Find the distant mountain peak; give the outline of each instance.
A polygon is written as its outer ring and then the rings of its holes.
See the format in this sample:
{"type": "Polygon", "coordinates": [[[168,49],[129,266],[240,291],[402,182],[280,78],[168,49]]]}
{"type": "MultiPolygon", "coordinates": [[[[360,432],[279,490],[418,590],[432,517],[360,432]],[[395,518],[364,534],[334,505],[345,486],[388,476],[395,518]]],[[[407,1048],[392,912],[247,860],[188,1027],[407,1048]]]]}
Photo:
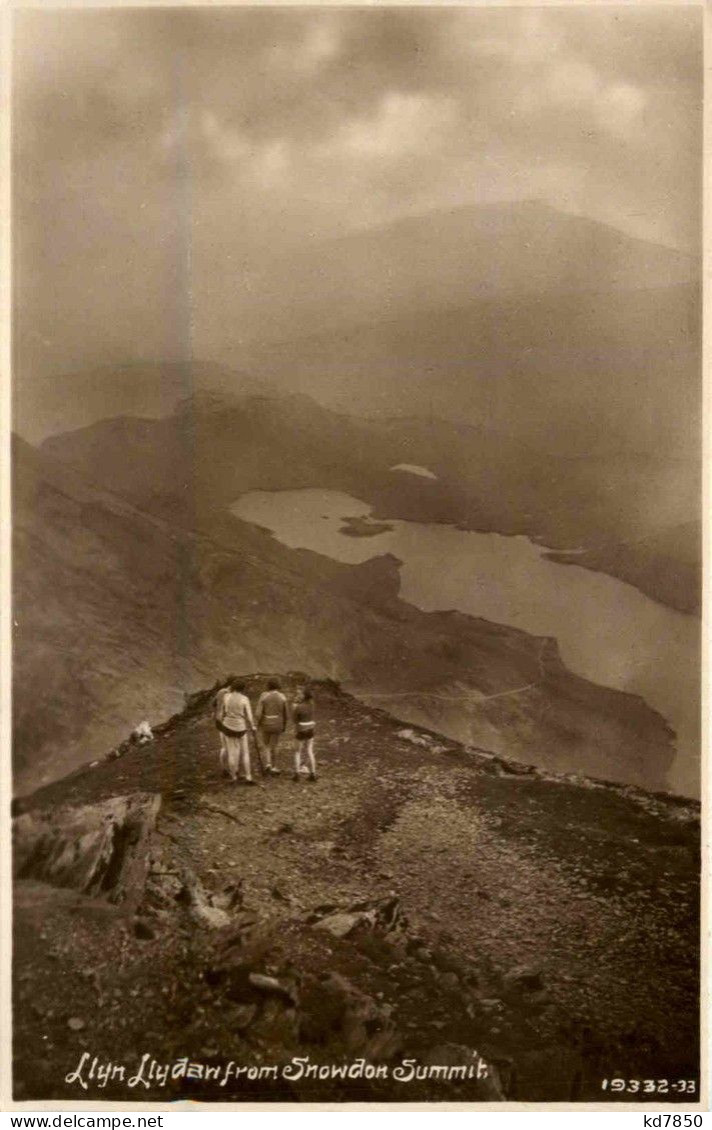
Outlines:
{"type": "Polygon", "coordinates": [[[182,398],[177,402],[175,412],[178,416],[189,412],[210,413],[219,411],[225,408],[234,406],[239,399],[237,394],[220,392],[207,389],[199,389],[182,398]]]}

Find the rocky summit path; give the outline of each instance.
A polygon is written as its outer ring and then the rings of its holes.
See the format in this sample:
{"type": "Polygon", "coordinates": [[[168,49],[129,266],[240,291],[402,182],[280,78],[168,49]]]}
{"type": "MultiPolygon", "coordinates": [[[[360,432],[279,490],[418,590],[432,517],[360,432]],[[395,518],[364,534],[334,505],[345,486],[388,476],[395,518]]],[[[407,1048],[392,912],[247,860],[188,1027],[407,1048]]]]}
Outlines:
{"type": "MultiPolygon", "coordinates": [[[[696,805],[628,789],[552,777],[478,753],[368,707],[328,683],[317,684],[319,781],[291,781],[292,738],[284,739],[280,775],[251,788],[220,776],[209,692],[193,697],[184,714],[157,728],[155,739],[26,797],[17,818],[14,992],[16,1098],[239,1101],[611,1101],[604,1079],[640,1080],[621,1099],[697,1100],[691,1085],[698,1075],[697,1011],[699,823],[696,805]],[[307,1078],[303,1068],[286,1068],[296,1056],[314,1065],[385,1064],[381,1077],[307,1078]],[[157,1064],[148,1088],[143,1077],[157,1064]]],[[[249,685],[254,697],[264,684],[257,676],[249,685]]]]}

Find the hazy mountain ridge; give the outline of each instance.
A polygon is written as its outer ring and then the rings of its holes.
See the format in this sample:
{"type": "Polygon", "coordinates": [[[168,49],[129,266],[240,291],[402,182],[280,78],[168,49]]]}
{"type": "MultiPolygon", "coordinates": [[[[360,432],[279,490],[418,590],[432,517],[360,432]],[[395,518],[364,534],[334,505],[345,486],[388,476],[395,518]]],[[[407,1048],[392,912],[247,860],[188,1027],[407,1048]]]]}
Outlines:
{"type": "MultiPolygon", "coordinates": [[[[230,292],[234,313],[227,320],[216,302],[216,325],[204,324],[192,348],[204,363],[119,365],[66,374],[32,374],[41,396],[17,390],[16,428],[31,441],[90,423],[103,416],[168,414],[181,397],[195,393],[203,382],[224,392],[230,383],[244,392],[270,374],[284,390],[303,390],[326,404],[360,414],[436,414],[521,435],[530,415],[534,446],[553,442],[555,454],[564,453],[573,421],[565,396],[566,387],[583,400],[584,425],[574,436],[581,451],[591,451],[591,425],[612,445],[670,444],[676,428],[651,436],[642,406],[667,391],[667,409],[682,426],[682,446],[698,443],[700,380],[700,263],[678,251],[632,238],[613,228],[530,201],[428,213],[330,241],[316,241],[255,271],[233,267],[229,276],[215,275],[212,285],[230,292]],[[638,381],[646,393],[631,401],[630,385],[638,381]],[[618,381],[626,392],[617,412],[615,395],[618,381]],[[640,436],[625,417],[632,404],[640,436]],[[65,395],[68,385],[76,388],[75,404],[65,395]]],[[[658,416],[666,405],[653,403],[658,416]]]]}
{"type": "Polygon", "coordinates": [[[605,224],[561,212],[542,203],[535,201],[494,204],[425,213],[309,246],[280,257],[260,271],[250,272],[248,284],[235,294],[238,338],[243,343],[299,336],[343,325],[408,315],[418,310],[468,303],[487,298],[556,292],[619,291],[694,282],[700,278],[699,263],[684,253],[637,239],[605,224]]]}
{"type": "Polygon", "coordinates": [[[155,419],[171,415],[184,399],[203,395],[227,397],[246,395],[281,395],[266,378],[256,378],[239,370],[210,362],[164,362],[136,362],[77,370],[56,376],[47,385],[42,400],[29,415],[25,412],[21,388],[16,393],[15,415],[19,422],[17,430],[29,443],[38,444],[49,436],[88,427],[100,421],[124,416],[155,419]]]}
{"type": "Polygon", "coordinates": [[[466,305],[439,307],[431,303],[398,317],[332,324],[321,334],[304,335],[235,352],[236,361],[280,385],[316,394],[325,404],[339,411],[384,416],[417,415],[479,425],[559,456],[604,456],[626,452],[699,459],[701,426],[700,291],[696,285],[651,290],[557,291],[471,300],[466,305]]]}

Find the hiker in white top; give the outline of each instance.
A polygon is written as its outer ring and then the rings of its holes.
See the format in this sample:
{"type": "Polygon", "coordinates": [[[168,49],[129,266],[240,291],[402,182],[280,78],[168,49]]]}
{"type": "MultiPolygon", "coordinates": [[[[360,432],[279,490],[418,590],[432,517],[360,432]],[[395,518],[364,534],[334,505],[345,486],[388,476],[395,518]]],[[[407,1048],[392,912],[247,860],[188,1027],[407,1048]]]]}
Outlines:
{"type": "Polygon", "coordinates": [[[219,734],[220,745],[219,762],[223,776],[231,776],[227,766],[227,735],[223,732],[221,723],[223,708],[223,703],[224,699],[230,690],[231,683],[237,677],[231,675],[225,680],[225,685],[218,690],[214,700],[214,710],[215,724],[219,734]]]}
{"type": "Polygon", "coordinates": [[[220,730],[226,736],[227,754],[227,766],[230,777],[234,782],[238,779],[241,766],[244,770],[246,784],[255,785],[251,772],[250,757],[248,739],[248,730],[255,734],[255,727],[249,698],[244,694],[245,682],[239,679],[232,679],[228,693],[223,697],[220,720],[220,730]]]}
{"type": "Polygon", "coordinates": [[[265,757],[264,771],[276,775],[281,772],[276,763],[276,758],[279,741],[287,726],[289,714],[286,696],[281,691],[279,678],[269,678],[267,686],[267,690],[260,695],[256,711],[256,720],[265,757]]]}

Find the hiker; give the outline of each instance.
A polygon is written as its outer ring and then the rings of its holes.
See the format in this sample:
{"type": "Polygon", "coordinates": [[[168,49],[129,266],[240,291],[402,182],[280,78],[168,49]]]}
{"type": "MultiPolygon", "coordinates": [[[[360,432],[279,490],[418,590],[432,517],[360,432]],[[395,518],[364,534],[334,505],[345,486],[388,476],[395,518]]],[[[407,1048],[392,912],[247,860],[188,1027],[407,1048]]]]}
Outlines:
{"type": "Polygon", "coordinates": [[[223,732],[221,723],[224,699],[229,692],[232,681],[237,677],[233,675],[229,675],[224,684],[218,691],[214,699],[214,712],[215,724],[219,734],[220,744],[219,763],[223,776],[231,776],[227,765],[227,741],[226,734],[223,732]]]}
{"type": "Polygon", "coordinates": [[[279,678],[269,678],[267,686],[267,690],[260,695],[256,710],[256,721],[265,758],[264,772],[277,776],[281,771],[277,766],[277,751],[280,739],[288,724],[289,712],[286,696],[282,693],[279,678]]]}
{"type": "Polygon", "coordinates": [[[308,780],[317,781],[315,758],[313,744],[316,725],[313,693],[309,687],[305,687],[298,694],[293,711],[297,744],[295,754],[293,781],[300,781],[302,753],[306,756],[307,764],[309,769],[308,780]]]}
{"type": "Polygon", "coordinates": [[[222,697],[217,719],[221,733],[226,737],[226,759],[229,776],[234,781],[238,781],[241,765],[244,770],[246,784],[256,785],[252,777],[248,739],[248,729],[255,735],[255,726],[249,699],[245,694],[245,680],[233,678],[226,693],[222,697]]]}

